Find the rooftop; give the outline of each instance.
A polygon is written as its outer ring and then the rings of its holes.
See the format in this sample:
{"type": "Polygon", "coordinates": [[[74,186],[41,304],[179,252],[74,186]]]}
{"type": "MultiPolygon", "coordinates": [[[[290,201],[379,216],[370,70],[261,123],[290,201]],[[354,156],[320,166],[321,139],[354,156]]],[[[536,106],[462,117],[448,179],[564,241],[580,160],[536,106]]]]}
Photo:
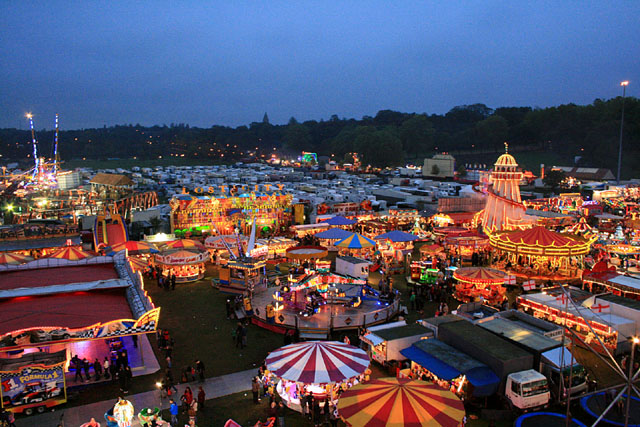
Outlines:
{"type": "Polygon", "coordinates": [[[374,334],[387,341],[420,335],[429,334],[433,332],[431,330],[421,325],[413,323],[408,325],[374,331],[374,334]]]}
{"type": "Polygon", "coordinates": [[[481,348],[493,357],[504,361],[531,356],[528,352],[482,328],[478,326],[474,325],[469,322],[463,320],[456,322],[452,322],[441,325],[440,329],[444,331],[450,331],[461,339],[477,348],[481,348]]]}
{"type": "Polygon", "coordinates": [[[500,318],[497,318],[484,322],[478,324],[479,326],[496,334],[518,343],[525,347],[538,352],[543,352],[552,349],[561,345],[561,343],[553,339],[521,326],[516,322],[500,318]]]}
{"type": "Polygon", "coordinates": [[[128,177],[124,175],[118,174],[98,173],[91,179],[90,183],[93,184],[112,186],[131,186],[135,183],[128,177]]]}

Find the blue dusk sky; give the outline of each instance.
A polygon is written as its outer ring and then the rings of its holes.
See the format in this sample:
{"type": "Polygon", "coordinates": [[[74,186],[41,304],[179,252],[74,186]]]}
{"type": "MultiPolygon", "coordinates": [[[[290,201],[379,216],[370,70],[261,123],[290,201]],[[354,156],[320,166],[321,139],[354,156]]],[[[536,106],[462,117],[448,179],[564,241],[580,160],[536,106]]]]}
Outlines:
{"type": "Polygon", "coordinates": [[[627,95],[637,96],[640,85],[640,2],[588,1],[282,1],[1,1],[0,7],[0,127],[26,127],[25,112],[32,110],[37,128],[52,128],[54,112],[60,113],[62,130],[139,122],[144,125],[181,123],[204,127],[214,124],[236,126],[261,120],[266,111],[272,123],[285,123],[294,115],[298,121],[328,119],[332,114],[357,119],[386,108],[406,112],[445,113],[456,105],[482,103],[492,106],[548,106],[566,103],[588,104],[597,98],[611,98],[621,94],[620,80],[631,80],[627,95]]]}

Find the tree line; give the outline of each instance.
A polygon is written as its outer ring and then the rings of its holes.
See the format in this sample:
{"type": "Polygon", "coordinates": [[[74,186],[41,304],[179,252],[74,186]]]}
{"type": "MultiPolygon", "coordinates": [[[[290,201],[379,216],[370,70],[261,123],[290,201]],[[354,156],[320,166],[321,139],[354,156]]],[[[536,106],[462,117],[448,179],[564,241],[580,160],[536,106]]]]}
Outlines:
{"type": "MultiPolygon", "coordinates": [[[[60,131],[60,155],[63,160],[78,159],[134,158],[147,159],[175,156],[230,161],[269,158],[272,153],[298,155],[303,151],[310,151],[340,161],[350,158],[349,153],[358,152],[363,163],[378,167],[394,166],[413,161],[418,163],[437,152],[482,152],[501,151],[505,140],[513,147],[526,147],[532,150],[552,151],[568,158],[581,155],[580,165],[613,168],[617,163],[617,151],[622,103],[622,97],[607,100],[597,99],[589,105],[570,104],[547,108],[515,107],[490,108],[483,104],[456,106],[445,114],[426,114],[381,110],[374,117],[365,116],[360,119],[339,118],[336,114],[326,120],[300,122],[292,117],[286,125],[270,124],[266,113],[262,121],[234,128],[216,125],[206,128],[198,128],[183,124],[176,124],[146,127],[132,124],[90,129],[60,131]]],[[[626,157],[640,155],[640,103],[638,98],[627,97],[625,103],[624,147],[626,157]]],[[[27,159],[32,150],[29,130],[0,129],[0,149],[5,159],[27,159]]],[[[39,131],[40,151],[49,157],[53,131],[39,131]]]]}

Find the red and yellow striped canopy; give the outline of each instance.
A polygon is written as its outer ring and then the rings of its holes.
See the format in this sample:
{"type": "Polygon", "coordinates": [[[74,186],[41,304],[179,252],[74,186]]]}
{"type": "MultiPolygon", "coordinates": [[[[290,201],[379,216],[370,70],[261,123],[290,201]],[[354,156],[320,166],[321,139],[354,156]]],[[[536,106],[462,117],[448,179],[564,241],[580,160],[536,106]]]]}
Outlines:
{"type": "Polygon", "coordinates": [[[93,255],[89,253],[75,247],[71,246],[67,246],[56,251],[49,255],[49,258],[53,258],[64,259],[74,261],[92,257],[93,255]]]}
{"type": "Polygon", "coordinates": [[[148,261],[143,258],[142,258],[134,256],[128,258],[131,264],[134,271],[141,271],[145,270],[148,266],[148,261]]]}
{"type": "Polygon", "coordinates": [[[0,264],[19,265],[33,260],[33,258],[25,255],[13,253],[0,253],[0,264]]]}
{"type": "Polygon", "coordinates": [[[162,250],[173,249],[199,249],[204,250],[205,248],[204,244],[196,240],[190,239],[181,239],[169,242],[168,242],[163,246],[162,250]]]}
{"type": "Polygon", "coordinates": [[[158,250],[154,244],[152,243],[140,241],[127,241],[112,246],[111,249],[114,252],[118,252],[124,250],[128,250],[129,254],[154,253],[158,253],[158,250]]]}
{"type": "Polygon", "coordinates": [[[507,274],[499,270],[483,267],[464,267],[456,270],[453,275],[454,278],[460,281],[475,284],[503,284],[507,274]]]}
{"type": "Polygon", "coordinates": [[[403,378],[382,378],[365,383],[356,385],[342,394],[338,403],[338,410],[341,417],[348,425],[362,427],[391,427],[446,426],[454,427],[458,425],[465,415],[463,404],[452,392],[422,381],[403,378]]]}

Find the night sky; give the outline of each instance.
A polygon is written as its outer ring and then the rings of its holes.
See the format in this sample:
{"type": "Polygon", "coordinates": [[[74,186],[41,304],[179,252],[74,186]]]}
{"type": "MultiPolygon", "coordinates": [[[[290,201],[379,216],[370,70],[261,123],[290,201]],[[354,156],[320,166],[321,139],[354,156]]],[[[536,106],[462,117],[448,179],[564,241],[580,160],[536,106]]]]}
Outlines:
{"type": "Polygon", "coordinates": [[[133,123],[146,125],[180,123],[206,127],[215,124],[237,126],[261,120],[266,111],[272,123],[285,123],[294,115],[298,121],[328,119],[332,114],[357,119],[385,108],[407,112],[444,113],[456,105],[482,103],[492,106],[548,106],[572,102],[585,105],[597,98],[611,98],[621,94],[620,80],[631,80],[627,94],[637,96],[640,85],[640,2],[588,1],[466,1],[462,2],[394,1],[177,1],[43,1],[7,1],[0,2],[0,127],[26,127],[25,112],[32,111],[37,128],[52,128],[54,112],[60,112],[62,129],[133,123]]]}

